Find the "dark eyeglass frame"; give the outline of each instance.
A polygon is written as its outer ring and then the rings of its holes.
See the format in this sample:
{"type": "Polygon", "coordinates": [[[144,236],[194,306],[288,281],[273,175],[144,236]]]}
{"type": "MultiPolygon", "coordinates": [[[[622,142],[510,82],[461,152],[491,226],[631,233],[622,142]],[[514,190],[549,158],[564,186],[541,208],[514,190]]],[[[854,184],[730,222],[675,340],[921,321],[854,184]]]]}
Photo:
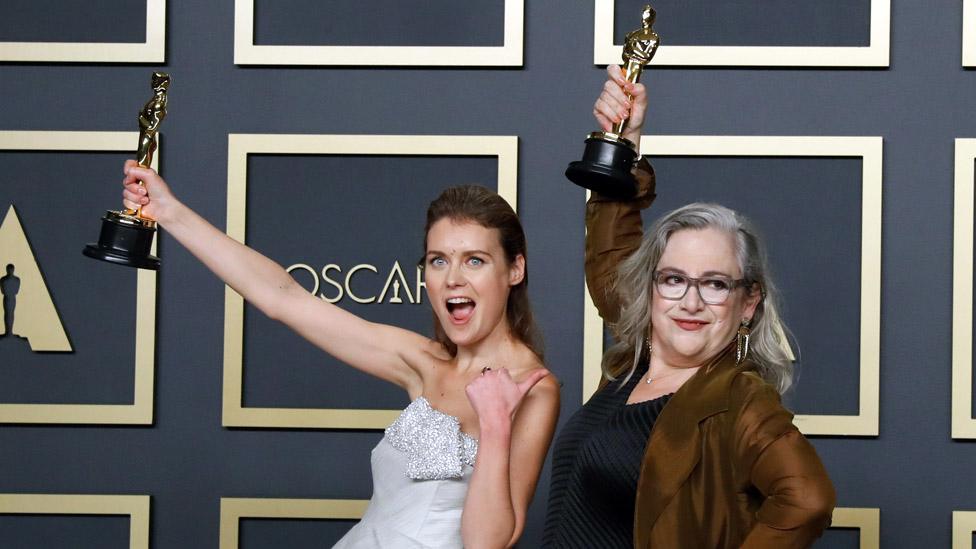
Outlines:
{"type": "Polygon", "coordinates": [[[725,303],[736,288],[752,286],[755,282],[744,278],[740,279],[733,279],[719,275],[699,278],[691,277],[683,273],[672,271],[661,271],[655,270],[652,274],[653,281],[659,296],[663,299],[674,301],[680,301],[686,296],[689,288],[695,287],[698,292],[700,299],[705,303],[711,305],[721,305],[725,303]],[[703,296],[700,285],[701,281],[720,280],[727,282],[729,286],[729,291],[721,301],[708,300],[703,296]],[[685,279],[687,283],[684,290],[680,296],[674,297],[668,297],[663,294],[660,288],[661,280],[662,275],[667,276],[677,276],[685,279]]]}

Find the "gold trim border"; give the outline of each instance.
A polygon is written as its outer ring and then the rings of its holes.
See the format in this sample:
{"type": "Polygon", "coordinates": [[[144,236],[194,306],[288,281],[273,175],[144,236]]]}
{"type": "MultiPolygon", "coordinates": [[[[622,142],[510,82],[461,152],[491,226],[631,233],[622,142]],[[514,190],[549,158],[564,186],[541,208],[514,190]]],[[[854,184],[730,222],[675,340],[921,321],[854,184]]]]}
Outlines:
{"type": "Polygon", "coordinates": [[[150,495],[92,495],[70,494],[20,494],[2,493],[0,497],[0,514],[41,514],[64,515],[126,515],[130,517],[129,540],[129,549],[148,549],[150,544],[150,495]]]}
{"type": "MultiPolygon", "coordinates": [[[[774,66],[797,67],[806,66],[829,67],[889,67],[891,0],[871,0],[870,45],[853,47],[829,46],[800,47],[792,46],[670,46],[663,42],[650,65],[663,66],[774,66]]],[[[614,0],[595,0],[594,33],[594,65],[621,64],[622,45],[614,44],[614,0]]]]}
{"type": "Polygon", "coordinates": [[[117,63],[165,63],[166,17],[166,0],[146,0],[146,39],[145,43],[29,42],[0,42],[0,61],[33,62],[94,62],[117,63]]]}
{"type": "MultiPolygon", "coordinates": [[[[645,154],[656,156],[732,156],[862,157],[862,187],[860,317],[860,356],[859,413],[855,415],[796,415],[793,421],[803,433],[809,435],[877,436],[879,431],[880,337],[880,286],[876,283],[881,277],[882,185],[883,143],[882,137],[843,136],[642,136],[640,150],[645,154]]],[[[600,363],[603,351],[603,323],[584,286],[583,402],[596,391],[601,375],[600,363]]]]}
{"type": "Polygon", "coordinates": [[[976,511],[952,511],[952,549],[973,549],[972,537],[976,530],[976,511]]]}
{"type": "MultiPolygon", "coordinates": [[[[414,135],[298,135],[276,134],[230,134],[228,142],[227,234],[240,242],[246,242],[246,218],[247,158],[249,154],[272,154],[450,156],[498,156],[497,192],[517,211],[517,180],[518,136],[436,136],[414,135]]],[[[224,349],[222,423],[226,427],[353,429],[383,429],[395,420],[400,411],[379,409],[281,408],[243,407],[243,355],[244,301],[233,289],[225,287],[224,349]]]]}
{"type": "Polygon", "coordinates": [[[234,63],[238,65],[311,65],[334,66],[348,65],[359,66],[523,66],[524,23],[524,0],[505,0],[503,45],[483,47],[469,46],[321,46],[299,45],[254,45],[254,0],[235,0],[234,35],[234,63]]]}
{"type": "Polygon", "coordinates": [[[220,498],[220,522],[219,549],[237,549],[239,545],[239,532],[240,518],[344,519],[360,519],[368,506],[369,500],[353,499],[284,499],[262,498],[220,498]]]}
{"type": "MultiPolygon", "coordinates": [[[[0,404],[0,424],[20,423],[37,424],[137,424],[151,425],[153,421],[157,276],[155,271],[137,269],[137,286],[135,304],[136,312],[133,404],[0,404]]],[[[0,151],[11,150],[101,152],[133,152],[138,142],[138,132],[81,131],[0,131],[0,151]]],[[[92,232],[97,231],[96,212],[92,212],[92,232]]],[[[161,152],[161,146],[151,166],[156,170],[161,152]]],[[[151,249],[155,253],[156,241],[151,249]]]]}
{"type": "Polygon", "coordinates": [[[954,193],[953,250],[952,376],[951,435],[953,439],[976,439],[976,419],[972,418],[973,344],[973,270],[974,236],[974,164],[976,160],[976,139],[957,138],[955,143],[954,193]]]}
{"type": "Polygon", "coordinates": [[[833,512],[832,521],[830,528],[850,528],[859,530],[859,549],[878,549],[880,545],[880,508],[835,508],[833,512]]]}

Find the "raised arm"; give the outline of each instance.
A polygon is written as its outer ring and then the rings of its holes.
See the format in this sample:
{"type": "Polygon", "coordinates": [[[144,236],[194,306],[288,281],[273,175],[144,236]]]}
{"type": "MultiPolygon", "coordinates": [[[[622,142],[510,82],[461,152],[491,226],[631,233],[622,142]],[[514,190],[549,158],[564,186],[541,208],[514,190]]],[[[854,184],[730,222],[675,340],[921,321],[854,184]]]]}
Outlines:
{"type": "Polygon", "coordinates": [[[340,360],[379,378],[398,384],[413,395],[420,393],[420,377],[408,366],[411,353],[434,352],[436,344],[418,334],[397,328],[368,322],[311,294],[302,287],[277,263],[231,238],[176,199],[163,179],[151,169],[142,167],[130,159],[125,165],[123,203],[130,209],[142,208],[143,215],[157,220],[161,226],[222,280],[269,317],[284,323],[314,344],[340,360]]]}
{"type": "Polygon", "coordinates": [[[524,530],[526,516],[556,424],[559,406],[558,382],[541,367],[528,373],[520,383],[514,383],[505,369],[488,372],[468,386],[466,392],[479,418],[479,448],[474,472],[471,479],[462,516],[462,538],[466,549],[494,549],[513,546],[524,530]]]}
{"type": "Polygon", "coordinates": [[[584,266],[588,291],[602,318],[611,323],[616,322],[620,311],[616,293],[614,289],[618,265],[640,246],[643,230],[640,212],[643,204],[649,205],[654,197],[654,173],[649,163],[643,157],[637,164],[634,171],[639,183],[639,197],[632,201],[615,201],[593,192],[586,206],[586,232],[584,266]]]}
{"type": "Polygon", "coordinates": [[[833,486],[813,447],[792,423],[792,414],[781,406],[779,396],[773,388],[764,384],[752,383],[753,388],[747,390],[734,429],[736,467],[745,478],[740,479],[741,483],[754,486],[765,498],[756,514],[757,522],[743,543],[743,548],[809,548],[829,525],[836,497],[833,486]]]}
{"type": "MultiPolygon", "coordinates": [[[[614,289],[617,266],[640,245],[642,234],[640,210],[648,207],[655,198],[655,181],[653,169],[646,159],[642,158],[635,164],[634,173],[638,182],[638,195],[630,201],[616,201],[595,193],[591,195],[586,207],[586,226],[585,271],[588,290],[602,318],[611,323],[616,321],[619,315],[619,307],[614,289]]],[[[641,84],[633,84],[624,79],[619,67],[611,66],[607,68],[608,78],[594,106],[593,114],[605,131],[609,131],[612,124],[629,117],[623,136],[639,145],[647,104],[646,88],[641,84]]]]}

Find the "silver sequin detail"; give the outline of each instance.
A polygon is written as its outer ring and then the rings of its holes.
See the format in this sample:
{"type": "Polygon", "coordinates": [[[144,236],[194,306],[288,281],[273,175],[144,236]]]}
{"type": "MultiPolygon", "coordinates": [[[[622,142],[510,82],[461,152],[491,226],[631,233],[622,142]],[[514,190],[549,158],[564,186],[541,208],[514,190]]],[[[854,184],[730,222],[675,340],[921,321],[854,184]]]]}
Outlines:
{"type": "Polygon", "coordinates": [[[478,447],[478,441],[460,431],[460,423],[457,418],[434,409],[424,396],[415,399],[385,431],[385,436],[392,446],[407,454],[406,476],[418,480],[441,480],[462,478],[464,465],[474,465],[478,447]]]}

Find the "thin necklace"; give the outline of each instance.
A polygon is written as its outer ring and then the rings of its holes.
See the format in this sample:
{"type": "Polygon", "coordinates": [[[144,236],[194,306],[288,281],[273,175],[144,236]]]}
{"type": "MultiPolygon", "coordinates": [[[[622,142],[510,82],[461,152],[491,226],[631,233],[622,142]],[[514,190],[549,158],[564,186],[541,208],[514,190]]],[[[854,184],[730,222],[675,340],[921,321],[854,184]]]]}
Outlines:
{"type": "Polygon", "coordinates": [[[650,384],[655,381],[663,379],[681,373],[680,369],[679,371],[675,371],[667,374],[656,377],[650,377],[650,371],[648,371],[647,379],[645,383],[650,384]]]}
{"type": "Polygon", "coordinates": [[[648,362],[648,368],[646,384],[650,384],[655,381],[669,377],[681,373],[682,370],[673,371],[673,372],[655,377],[651,377],[650,366],[650,358],[652,350],[650,339],[647,340],[648,362]]]}

